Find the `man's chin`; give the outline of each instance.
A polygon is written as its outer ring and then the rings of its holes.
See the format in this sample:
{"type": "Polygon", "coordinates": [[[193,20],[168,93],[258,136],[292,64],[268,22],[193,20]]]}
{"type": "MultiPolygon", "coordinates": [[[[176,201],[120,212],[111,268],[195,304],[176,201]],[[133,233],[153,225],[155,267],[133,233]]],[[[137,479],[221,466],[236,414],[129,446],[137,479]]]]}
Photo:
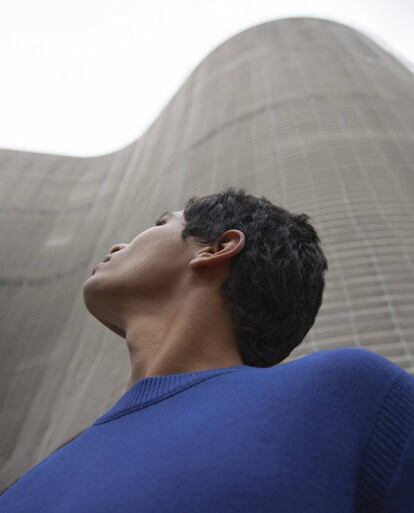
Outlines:
{"type": "Polygon", "coordinates": [[[126,333],[121,329],[111,323],[110,323],[106,321],[101,321],[104,325],[116,334],[121,337],[125,339],[126,337],[126,333]]]}
{"type": "Polygon", "coordinates": [[[101,286],[100,281],[96,275],[92,275],[84,282],[82,291],[83,293],[83,297],[84,303],[89,312],[94,316],[94,305],[97,301],[98,297],[102,295],[99,290],[101,286]]]}
{"type": "Polygon", "coordinates": [[[113,332],[124,339],[126,338],[126,334],[123,330],[112,323],[106,320],[102,314],[102,312],[106,310],[106,306],[104,299],[105,297],[103,293],[105,289],[105,287],[101,280],[96,278],[96,274],[91,276],[84,282],[83,289],[83,298],[85,306],[89,313],[113,332]]]}

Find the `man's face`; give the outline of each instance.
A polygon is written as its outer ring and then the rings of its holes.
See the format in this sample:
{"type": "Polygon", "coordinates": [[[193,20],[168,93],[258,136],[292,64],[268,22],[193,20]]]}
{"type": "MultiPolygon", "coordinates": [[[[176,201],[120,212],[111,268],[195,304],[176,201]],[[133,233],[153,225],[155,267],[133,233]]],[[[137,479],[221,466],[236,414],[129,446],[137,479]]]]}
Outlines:
{"type": "Polygon", "coordinates": [[[128,244],[120,244],[112,247],[109,260],[96,266],[94,274],[84,282],[83,292],[85,304],[90,312],[105,324],[122,325],[126,315],[132,314],[143,313],[147,310],[153,312],[156,305],[160,307],[172,301],[179,289],[179,285],[184,275],[190,271],[188,264],[196,250],[201,248],[190,238],[182,241],[181,234],[185,223],[182,211],[176,211],[163,217],[161,226],[153,226],[140,233],[128,244]]]}

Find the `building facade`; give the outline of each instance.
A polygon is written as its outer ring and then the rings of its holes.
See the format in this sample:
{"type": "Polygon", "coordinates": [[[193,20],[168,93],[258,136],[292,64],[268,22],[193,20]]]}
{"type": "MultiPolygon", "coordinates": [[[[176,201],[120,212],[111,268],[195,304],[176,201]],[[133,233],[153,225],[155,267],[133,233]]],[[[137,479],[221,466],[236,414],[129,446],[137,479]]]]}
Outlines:
{"type": "Polygon", "coordinates": [[[338,22],[314,18],[290,18],[267,22],[242,31],[216,48],[196,67],[142,137],[119,151],[90,159],[0,149],[2,240],[0,248],[1,353],[0,400],[1,413],[0,488],[4,489],[69,438],[88,426],[123,394],[129,375],[129,356],[123,340],[107,329],[86,311],[81,290],[94,265],[106,255],[113,243],[129,241],[152,224],[163,210],[181,210],[189,196],[215,193],[230,185],[244,187],[249,194],[261,196],[292,211],[307,213],[321,238],[329,264],[323,302],[314,326],[303,341],[282,364],[318,350],[356,345],[380,353],[414,375],[414,73],[364,35],[338,22]]]}

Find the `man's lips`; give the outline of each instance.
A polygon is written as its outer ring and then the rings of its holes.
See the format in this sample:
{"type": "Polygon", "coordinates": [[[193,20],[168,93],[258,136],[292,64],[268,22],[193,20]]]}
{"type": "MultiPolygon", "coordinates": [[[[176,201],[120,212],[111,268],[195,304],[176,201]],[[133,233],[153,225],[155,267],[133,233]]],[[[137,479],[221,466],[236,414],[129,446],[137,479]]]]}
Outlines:
{"type": "Polygon", "coordinates": [[[104,263],[109,261],[111,258],[111,256],[107,255],[103,261],[99,263],[93,268],[92,275],[94,274],[98,266],[104,263]]]}

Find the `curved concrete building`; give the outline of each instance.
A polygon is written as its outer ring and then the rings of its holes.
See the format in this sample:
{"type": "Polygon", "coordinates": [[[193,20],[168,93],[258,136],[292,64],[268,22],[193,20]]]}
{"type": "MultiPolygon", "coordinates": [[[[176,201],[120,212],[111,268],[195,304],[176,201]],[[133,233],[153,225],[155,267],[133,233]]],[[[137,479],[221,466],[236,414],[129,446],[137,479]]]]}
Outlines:
{"type": "Polygon", "coordinates": [[[315,18],[288,18],[261,24],[239,33],[216,48],[193,71],[142,138],[119,151],[90,159],[6,150],[0,151],[2,242],[0,252],[1,308],[1,486],[2,490],[72,436],[88,426],[123,394],[129,375],[129,356],[123,341],[90,315],[83,303],[82,288],[92,269],[116,242],[127,242],[151,225],[163,210],[181,210],[190,195],[207,195],[231,185],[243,187],[253,195],[264,197],[292,211],[308,213],[320,236],[329,264],[323,303],[315,323],[302,344],[281,364],[318,350],[357,345],[379,353],[414,374],[414,74],[366,36],[341,23],[315,18]]]}

